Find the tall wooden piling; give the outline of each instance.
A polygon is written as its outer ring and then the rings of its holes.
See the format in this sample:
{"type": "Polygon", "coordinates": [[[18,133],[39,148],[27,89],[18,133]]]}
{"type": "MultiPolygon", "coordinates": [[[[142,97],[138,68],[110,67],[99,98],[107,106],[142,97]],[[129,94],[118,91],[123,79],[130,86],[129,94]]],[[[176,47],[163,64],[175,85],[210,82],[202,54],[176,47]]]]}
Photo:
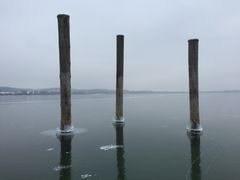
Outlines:
{"type": "Polygon", "coordinates": [[[70,39],[69,20],[69,16],[67,15],[61,14],[57,16],[58,20],[59,41],[59,50],[60,70],[60,82],[61,102],[61,121],[60,130],[63,132],[71,132],[71,83],[70,62],[70,39]]]}
{"type": "Polygon", "coordinates": [[[122,35],[117,35],[117,53],[116,74],[116,113],[115,115],[116,121],[124,121],[123,114],[123,84],[124,66],[124,36],[122,35]]]}
{"type": "Polygon", "coordinates": [[[197,39],[190,39],[188,42],[188,55],[189,75],[189,88],[190,108],[190,130],[193,131],[201,131],[199,112],[199,97],[198,78],[198,44],[199,40],[197,39]]]}

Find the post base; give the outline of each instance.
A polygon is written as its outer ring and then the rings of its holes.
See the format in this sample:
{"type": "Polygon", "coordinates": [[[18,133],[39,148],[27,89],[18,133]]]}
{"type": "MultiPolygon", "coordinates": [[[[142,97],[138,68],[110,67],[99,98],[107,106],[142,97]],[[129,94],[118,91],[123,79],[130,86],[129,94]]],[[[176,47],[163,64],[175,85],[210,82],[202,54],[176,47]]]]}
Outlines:
{"type": "Polygon", "coordinates": [[[125,122],[119,122],[113,121],[113,123],[112,123],[115,128],[123,128],[125,126],[125,122]]]}
{"type": "Polygon", "coordinates": [[[57,133],[56,136],[61,142],[64,141],[68,141],[68,142],[72,140],[74,136],[74,135],[73,131],[72,133],[57,133]]]}
{"type": "Polygon", "coordinates": [[[73,135],[74,133],[74,127],[72,126],[67,126],[69,127],[65,127],[63,130],[59,128],[57,128],[56,134],[57,136],[66,135],[73,135]]]}
{"type": "Polygon", "coordinates": [[[188,135],[189,134],[197,134],[201,135],[203,133],[203,129],[199,123],[198,125],[194,126],[190,125],[186,127],[188,135]]]}
{"type": "Polygon", "coordinates": [[[123,118],[119,119],[115,118],[114,120],[113,118],[113,124],[124,124],[125,123],[125,119],[123,118]]]}

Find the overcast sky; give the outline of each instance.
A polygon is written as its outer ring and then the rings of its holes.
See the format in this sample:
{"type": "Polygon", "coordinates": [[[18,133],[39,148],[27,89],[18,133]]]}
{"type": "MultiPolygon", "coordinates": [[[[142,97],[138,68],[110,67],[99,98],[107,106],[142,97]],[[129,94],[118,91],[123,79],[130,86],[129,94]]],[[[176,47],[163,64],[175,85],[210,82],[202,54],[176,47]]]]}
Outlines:
{"type": "Polygon", "coordinates": [[[125,77],[124,88],[131,90],[188,90],[187,41],[192,38],[199,38],[199,85],[201,90],[213,90],[240,89],[240,1],[236,0],[73,0],[0,0],[0,86],[38,88],[59,87],[59,64],[57,14],[70,14],[71,50],[71,63],[72,87],[84,89],[93,88],[115,89],[116,49],[116,34],[125,34],[125,77]]]}

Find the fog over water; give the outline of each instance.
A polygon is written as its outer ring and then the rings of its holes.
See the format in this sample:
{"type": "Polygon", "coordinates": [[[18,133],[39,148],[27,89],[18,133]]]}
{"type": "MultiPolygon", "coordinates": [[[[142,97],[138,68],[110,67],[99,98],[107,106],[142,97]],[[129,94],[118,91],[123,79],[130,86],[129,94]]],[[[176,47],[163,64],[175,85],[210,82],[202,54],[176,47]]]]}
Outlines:
{"type": "Polygon", "coordinates": [[[200,90],[217,90],[240,89],[239,79],[240,75],[239,65],[240,50],[240,13],[239,8],[240,2],[236,0],[209,1],[205,0],[200,1],[192,0],[165,1],[161,0],[125,0],[121,1],[103,0],[80,1],[46,0],[37,1],[23,0],[0,0],[0,19],[1,23],[0,34],[1,39],[0,44],[0,86],[24,87],[33,88],[59,87],[59,79],[58,39],[57,22],[57,14],[65,13],[70,15],[71,45],[72,87],[84,89],[99,88],[115,89],[115,35],[120,34],[125,34],[125,88],[132,90],[175,90],[184,91],[188,89],[187,46],[187,40],[191,38],[199,38],[199,72],[200,90]]]}

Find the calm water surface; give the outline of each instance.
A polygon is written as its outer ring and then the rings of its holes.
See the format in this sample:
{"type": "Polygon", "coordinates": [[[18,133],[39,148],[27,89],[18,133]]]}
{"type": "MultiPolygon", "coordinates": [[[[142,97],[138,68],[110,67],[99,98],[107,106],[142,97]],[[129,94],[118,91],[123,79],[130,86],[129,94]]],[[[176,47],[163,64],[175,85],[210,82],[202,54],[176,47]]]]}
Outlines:
{"type": "Polygon", "coordinates": [[[59,96],[0,96],[0,180],[14,180],[18,179],[29,180],[77,180],[81,179],[112,180],[116,179],[121,180],[176,180],[202,180],[206,179],[213,180],[240,180],[240,154],[240,93],[226,93],[212,94],[200,94],[200,104],[201,120],[204,131],[201,137],[189,137],[186,133],[186,126],[189,120],[188,99],[188,94],[126,95],[124,101],[125,126],[113,126],[112,122],[114,115],[115,99],[113,95],[72,95],[72,123],[79,133],[71,137],[55,137],[55,130],[60,124],[60,109],[59,96]]]}

